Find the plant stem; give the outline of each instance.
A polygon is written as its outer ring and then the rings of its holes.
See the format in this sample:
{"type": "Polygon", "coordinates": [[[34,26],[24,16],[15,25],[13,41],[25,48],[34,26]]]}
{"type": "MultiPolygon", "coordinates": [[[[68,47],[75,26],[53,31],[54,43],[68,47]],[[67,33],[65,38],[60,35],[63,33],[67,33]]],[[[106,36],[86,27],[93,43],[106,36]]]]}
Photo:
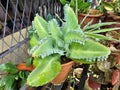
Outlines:
{"type": "Polygon", "coordinates": [[[84,66],[83,71],[81,75],[80,82],[78,85],[77,90],[84,90],[84,88],[85,82],[87,78],[87,74],[89,66],[89,64],[83,64],[83,68],[84,66]]]}

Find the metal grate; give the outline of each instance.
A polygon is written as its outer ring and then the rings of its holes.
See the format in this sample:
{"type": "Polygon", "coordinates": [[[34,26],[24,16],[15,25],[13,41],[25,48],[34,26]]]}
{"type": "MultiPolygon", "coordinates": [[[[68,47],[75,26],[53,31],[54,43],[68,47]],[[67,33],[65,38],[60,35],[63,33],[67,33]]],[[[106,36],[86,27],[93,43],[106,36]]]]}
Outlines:
{"type": "Polygon", "coordinates": [[[49,13],[55,17],[56,12],[61,18],[63,14],[61,13],[62,9],[62,7],[58,0],[0,0],[0,63],[2,63],[6,62],[11,61],[15,63],[18,63],[25,60],[29,55],[27,54],[28,42],[29,40],[28,35],[28,31],[30,27],[32,21],[36,13],[37,13],[43,17],[46,18],[49,13]]]}

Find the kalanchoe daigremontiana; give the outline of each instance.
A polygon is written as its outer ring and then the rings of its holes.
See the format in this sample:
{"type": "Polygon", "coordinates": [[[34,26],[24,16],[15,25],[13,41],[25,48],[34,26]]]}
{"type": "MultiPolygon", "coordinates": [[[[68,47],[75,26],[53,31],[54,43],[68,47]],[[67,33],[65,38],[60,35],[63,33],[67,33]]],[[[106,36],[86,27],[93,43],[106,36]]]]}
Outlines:
{"type": "Polygon", "coordinates": [[[96,41],[95,40],[96,38],[99,39],[111,40],[111,38],[108,38],[102,35],[99,35],[98,33],[115,30],[117,28],[107,29],[100,29],[101,26],[113,24],[111,23],[98,23],[100,24],[86,26],[85,28],[81,29],[79,23],[78,25],[78,20],[74,12],[69,6],[70,5],[65,5],[64,8],[64,21],[62,21],[62,25],[60,26],[55,18],[54,18],[49,21],[48,22],[38,15],[36,15],[33,22],[34,32],[33,36],[31,37],[30,38],[30,47],[31,45],[30,53],[34,58],[33,63],[36,67],[31,73],[28,77],[27,82],[30,86],[41,86],[49,82],[55,78],[58,74],[60,72],[61,68],[60,60],[61,56],[64,56],[78,62],[85,63],[89,64],[94,63],[97,61],[106,60],[106,59],[110,53],[110,49],[96,41]]]}

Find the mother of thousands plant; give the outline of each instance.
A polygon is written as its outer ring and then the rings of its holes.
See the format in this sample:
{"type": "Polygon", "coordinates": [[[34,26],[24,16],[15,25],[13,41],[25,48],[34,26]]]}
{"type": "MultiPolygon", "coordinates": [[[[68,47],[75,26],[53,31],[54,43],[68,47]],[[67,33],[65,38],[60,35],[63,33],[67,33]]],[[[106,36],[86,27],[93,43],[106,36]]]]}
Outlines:
{"type": "Polygon", "coordinates": [[[100,29],[101,26],[113,24],[114,23],[99,23],[94,25],[90,25],[89,23],[82,29],[81,30],[79,23],[78,25],[78,20],[73,10],[68,6],[70,5],[65,5],[64,8],[64,21],[62,21],[62,25],[60,26],[55,18],[54,18],[47,22],[47,21],[37,14],[34,19],[32,28],[33,30],[32,35],[30,38],[30,44],[31,48],[30,49],[30,53],[34,58],[33,63],[35,67],[35,68],[30,74],[27,79],[27,83],[31,86],[41,86],[49,82],[55,78],[59,73],[61,69],[61,56],[65,56],[65,57],[75,61],[87,64],[95,63],[97,61],[103,60],[107,59],[107,58],[110,53],[110,49],[97,41],[94,39],[102,39],[109,40],[113,40],[112,38],[108,38],[101,34],[97,34],[99,33],[109,31],[115,30],[118,28],[114,28],[100,29]]]}

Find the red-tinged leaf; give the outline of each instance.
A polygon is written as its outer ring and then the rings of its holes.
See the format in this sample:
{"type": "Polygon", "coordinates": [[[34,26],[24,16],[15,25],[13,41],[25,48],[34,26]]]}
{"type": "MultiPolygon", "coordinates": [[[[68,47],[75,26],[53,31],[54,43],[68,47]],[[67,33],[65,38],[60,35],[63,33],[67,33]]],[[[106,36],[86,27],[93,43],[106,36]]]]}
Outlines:
{"type": "Polygon", "coordinates": [[[90,78],[88,80],[88,84],[91,89],[92,87],[92,90],[98,90],[98,87],[99,89],[101,85],[95,82],[90,78]]]}
{"type": "Polygon", "coordinates": [[[116,70],[113,71],[112,78],[112,83],[111,81],[112,85],[114,85],[118,82],[120,73],[120,71],[116,69],[116,70]]]}

